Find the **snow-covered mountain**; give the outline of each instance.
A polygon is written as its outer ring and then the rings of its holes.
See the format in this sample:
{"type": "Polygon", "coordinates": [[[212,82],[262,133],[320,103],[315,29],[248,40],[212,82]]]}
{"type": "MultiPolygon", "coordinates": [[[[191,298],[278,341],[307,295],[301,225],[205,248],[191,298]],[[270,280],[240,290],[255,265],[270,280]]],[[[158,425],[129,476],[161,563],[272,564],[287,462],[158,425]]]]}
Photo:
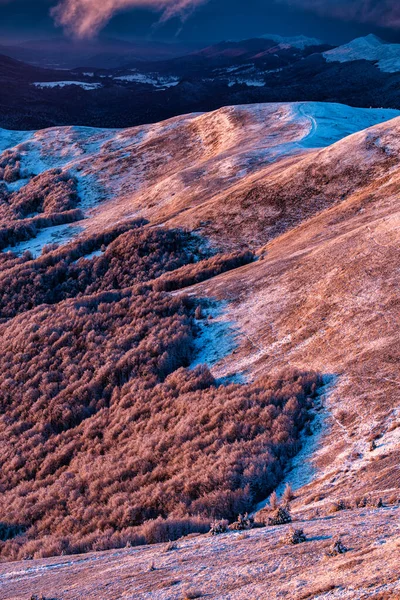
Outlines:
{"type": "Polygon", "coordinates": [[[275,34],[263,34],[262,38],[274,41],[279,44],[288,45],[295,48],[303,49],[307,47],[314,46],[319,46],[325,43],[319,39],[308,37],[303,35],[293,36],[283,36],[275,34]]]}
{"type": "Polygon", "coordinates": [[[98,69],[85,66],[69,71],[42,69],[0,56],[0,81],[2,109],[0,113],[0,126],[9,129],[31,130],[71,124],[95,127],[112,127],[125,128],[163,120],[182,114],[209,111],[224,106],[275,102],[314,101],[332,102],[361,107],[400,108],[400,89],[398,85],[398,73],[400,69],[400,45],[386,43],[371,35],[334,49],[316,39],[303,36],[287,37],[267,33],[261,38],[221,42],[181,57],[159,62],[134,62],[115,69],[98,69]]]}
{"type": "Polygon", "coordinates": [[[389,73],[400,72],[400,44],[396,44],[386,43],[371,33],[370,35],[356,39],[346,44],[324,53],[323,55],[328,62],[340,62],[342,63],[360,60],[364,60],[376,62],[381,71],[389,73]]]}

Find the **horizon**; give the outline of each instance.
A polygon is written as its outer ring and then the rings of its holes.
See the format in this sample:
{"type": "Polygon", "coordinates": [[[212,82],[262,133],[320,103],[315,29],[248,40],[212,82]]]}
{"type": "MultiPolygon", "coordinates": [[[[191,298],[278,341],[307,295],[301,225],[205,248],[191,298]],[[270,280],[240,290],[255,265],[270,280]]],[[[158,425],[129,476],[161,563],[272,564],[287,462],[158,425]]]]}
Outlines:
{"type": "Polygon", "coordinates": [[[300,37],[317,40],[323,44],[330,45],[334,47],[347,44],[354,40],[366,38],[370,36],[374,36],[384,43],[395,43],[400,44],[400,39],[390,39],[391,36],[384,36],[372,31],[362,34],[348,37],[341,42],[333,43],[321,37],[307,35],[301,32],[291,34],[286,34],[279,31],[270,31],[245,37],[233,37],[217,38],[214,40],[207,40],[194,42],[193,43],[175,38],[169,39],[163,39],[135,36],[130,37],[118,34],[119,33],[110,34],[102,32],[94,37],[86,39],[72,38],[60,32],[53,32],[46,35],[36,37],[30,36],[9,39],[0,35],[0,47],[14,47],[35,44],[39,45],[53,42],[69,44],[74,48],[106,45],[108,43],[112,44],[118,42],[128,45],[143,44],[177,47],[197,48],[198,49],[223,43],[237,43],[254,39],[268,39],[271,35],[271,39],[275,36],[280,36],[284,39],[288,39],[300,37]]]}

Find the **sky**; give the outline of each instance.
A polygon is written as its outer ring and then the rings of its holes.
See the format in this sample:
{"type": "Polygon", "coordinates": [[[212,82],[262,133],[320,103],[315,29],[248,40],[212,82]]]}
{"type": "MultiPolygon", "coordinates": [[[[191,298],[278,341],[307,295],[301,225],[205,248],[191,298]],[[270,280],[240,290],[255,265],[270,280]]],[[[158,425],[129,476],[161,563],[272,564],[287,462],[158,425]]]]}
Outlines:
{"type": "Polygon", "coordinates": [[[317,37],[331,43],[341,43],[355,37],[373,32],[391,41],[400,41],[400,0],[0,0],[0,42],[63,35],[84,39],[94,38],[100,34],[128,39],[138,38],[171,41],[207,43],[228,39],[241,39],[269,33],[279,33],[284,35],[303,34],[317,37]]]}

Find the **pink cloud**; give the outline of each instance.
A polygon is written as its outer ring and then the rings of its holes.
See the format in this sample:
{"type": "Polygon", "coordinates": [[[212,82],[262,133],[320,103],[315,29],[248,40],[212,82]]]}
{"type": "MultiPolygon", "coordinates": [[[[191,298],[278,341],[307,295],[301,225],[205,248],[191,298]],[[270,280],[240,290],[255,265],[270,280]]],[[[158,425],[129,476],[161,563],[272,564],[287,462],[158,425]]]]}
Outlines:
{"type": "Polygon", "coordinates": [[[81,38],[92,37],[102,29],[115,13],[134,7],[147,8],[160,12],[162,16],[163,21],[173,16],[178,15],[183,18],[198,5],[208,0],[60,0],[58,4],[53,8],[51,12],[57,23],[62,26],[68,31],[81,38]]]}

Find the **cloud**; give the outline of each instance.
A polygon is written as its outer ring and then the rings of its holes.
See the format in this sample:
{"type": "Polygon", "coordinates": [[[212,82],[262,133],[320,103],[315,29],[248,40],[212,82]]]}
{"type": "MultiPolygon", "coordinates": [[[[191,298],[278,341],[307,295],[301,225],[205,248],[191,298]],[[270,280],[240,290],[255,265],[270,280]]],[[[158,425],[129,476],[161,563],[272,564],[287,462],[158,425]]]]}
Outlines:
{"type": "Polygon", "coordinates": [[[80,38],[91,37],[98,33],[116,13],[131,8],[147,8],[161,13],[161,20],[165,20],[177,15],[184,19],[196,6],[208,1],[206,0],[62,0],[52,9],[51,13],[57,24],[63,27],[69,32],[80,38]]]}
{"type": "Polygon", "coordinates": [[[400,29],[400,4],[399,0],[279,0],[286,4],[315,12],[323,16],[327,16],[349,21],[368,24],[395,29],[400,29]]]}
{"type": "MultiPolygon", "coordinates": [[[[36,3],[44,2],[55,5],[51,10],[52,15],[58,25],[77,37],[94,37],[108,22],[116,13],[133,8],[147,8],[159,13],[162,22],[174,16],[178,16],[183,20],[198,6],[211,0],[35,0],[36,3]]],[[[340,19],[350,22],[363,23],[400,30],[400,0],[260,0],[259,4],[265,3],[264,17],[273,3],[295,7],[321,15],[340,19]]],[[[226,12],[234,15],[237,10],[237,4],[231,0],[218,0],[226,12]]],[[[17,0],[0,0],[0,5],[11,4],[17,0]]]]}

